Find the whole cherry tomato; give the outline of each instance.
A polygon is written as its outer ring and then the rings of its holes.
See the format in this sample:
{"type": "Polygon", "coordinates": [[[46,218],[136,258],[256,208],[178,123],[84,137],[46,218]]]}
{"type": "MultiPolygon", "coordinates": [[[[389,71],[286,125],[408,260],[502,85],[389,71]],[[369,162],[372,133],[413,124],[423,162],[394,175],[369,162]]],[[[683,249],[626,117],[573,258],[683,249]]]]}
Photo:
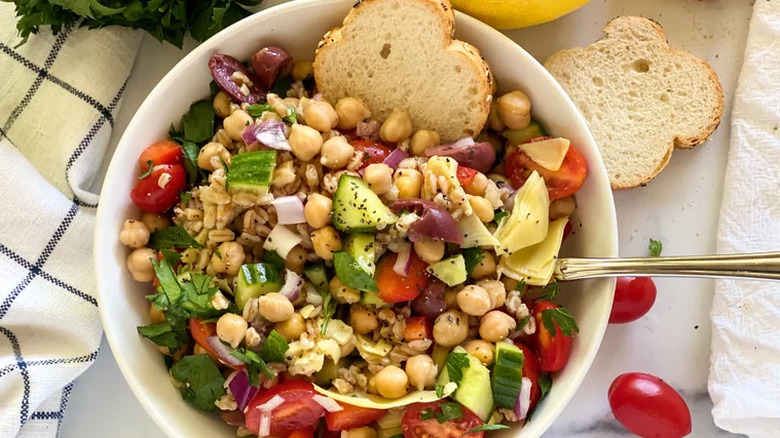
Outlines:
{"type": "Polygon", "coordinates": [[[543,323],[543,312],[560,308],[559,306],[549,301],[541,301],[536,304],[534,311],[534,316],[536,320],[537,328],[534,338],[534,342],[539,359],[540,369],[546,372],[554,372],[563,369],[568,362],[572,347],[573,336],[568,336],[563,333],[558,323],[553,320],[555,327],[555,333],[550,333],[543,323]]]}
{"type": "Polygon", "coordinates": [[[165,212],[179,202],[180,196],[179,192],[186,188],[187,180],[187,173],[182,165],[175,164],[173,165],[161,165],[155,166],[150,174],[139,181],[131,192],[131,199],[136,206],[145,211],[157,214],[165,212]],[[167,173],[168,177],[164,177],[167,173]]]}
{"type": "Polygon", "coordinates": [[[649,374],[641,373],[628,373],[618,376],[609,387],[608,398],[611,409],[617,420],[631,432],[644,438],[680,438],[690,434],[692,429],[690,412],[685,402],[677,392],[668,384],[659,378],[649,374]]]}
{"type": "MultiPolygon", "coordinates": [[[[524,152],[517,148],[508,154],[505,160],[506,173],[514,188],[520,189],[532,172],[536,171],[544,180],[548,190],[550,200],[560,199],[572,195],[581,188],[587,175],[587,164],[584,158],[574,145],[570,145],[560,168],[556,171],[549,170],[536,163],[524,152]]],[[[547,140],[551,137],[537,137],[525,143],[547,140]]]]}
{"type": "Polygon", "coordinates": [[[652,279],[647,277],[619,277],[617,281],[614,300],[609,320],[609,323],[625,323],[637,320],[646,314],[652,307],[656,299],[657,291],[656,287],[652,279]]]}

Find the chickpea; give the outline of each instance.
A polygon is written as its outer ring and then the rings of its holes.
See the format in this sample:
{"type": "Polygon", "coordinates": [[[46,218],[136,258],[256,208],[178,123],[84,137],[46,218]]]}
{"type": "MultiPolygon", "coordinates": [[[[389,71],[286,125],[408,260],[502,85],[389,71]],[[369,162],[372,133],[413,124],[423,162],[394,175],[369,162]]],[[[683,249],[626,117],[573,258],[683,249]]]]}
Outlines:
{"type": "Polygon", "coordinates": [[[150,322],[153,323],[160,323],[165,321],[166,317],[162,311],[162,310],[158,309],[153,303],[152,305],[151,303],[149,312],[150,316],[150,322]]]}
{"type": "Polygon", "coordinates": [[[436,319],[434,324],[433,331],[434,340],[439,344],[445,347],[452,347],[461,343],[468,337],[468,315],[462,312],[455,310],[448,310],[439,315],[436,319]]]}
{"type": "Polygon", "coordinates": [[[480,220],[485,223],[493,221],[494,216],[494,211],[491,202],[484,198],[480,196],[469,196],[469,202],[474,212],[480,220]]]}
{"type": "Polygon", "coordinates": [[[223,120],[223,127],[230,138],[235,141],[242,140],[241,135],[245,128],[253,123],[253,119],[249,114],[242,110],[236,110],[223,120]]]}
{"type": "Polygon", "coordinates": [[[346,97],[339,100],[336,104],[335,109],[338,119],[337,127],[344,130],[353,129],[357,126],[358,123],[363,121],[370,117],[371,113],[369,109],[362,100],[351,97],[346,97]]]}
{"type": "Polygon", "coordinates": [[[293,313],[290,318],[282,322],[278,322],[274,325],[274,329],[288,342],[296,341],[306,330],[304,317],[299,313],[293,313]]]}
{"type": "Polygon", "coordinates": [[[411,139],[410,150],[414,156],[423,157],[425,156],[425,151],[429,148],[440,144],[440,137],[437,132],[428,130],[420,130],[415,132],[411,139]]]}
{"type": "Polygon", "coordinates": [[[215,112],[217,116],[223,119],[227,117],[231,114],[231,105],[232,101],[228,94],[223,91],[219,91],[215,96],[213,102],[213,107],[215,112]]]}
{"type": "Polygon", "coordinates": [[[403,199],[418,198],[423,184],[423,177],[421,173],[415,169],[403,168],[397,170],[395,176],[395,184],[398,190],[398,198],[403,199]]]}
{"type": "MultiPolygon", "coordinates": [[[[521,283],[517,280],[507,276],[503,276],[500,281],[505,285],[505,290],[510,291],[519,290],[517,289],[520,284],[521,283]]],[[[521,291],[521,297],[525,292],[528,286],[524,285],[521,291]]]]}
{"type": "Polygon", "coordinates": [[[298,274],[302,274],[304,265],[307,259],[307,251],[299,245],[297,245],[291,249],[285,259],[285,268],[290,270],[298,274]]]}
{"type": "Polygon", "coordinates": [[[393,111],[383,123],[380,129],[380,137],[383,141],[391,143],[399,143],[407,139],[412,133],[412,123],[408,115],[403,111],[399,109],[394,109],[393,111]]]}
{"type": "Polygon", "coordinates": [[[316,229],[319,229],[331,223],[332,200],[326,196],[316,193],[314,193],[309,195],[304,208],[304,215],[307,222],[310,226],[316,229]]]}
{"type": "Polygon", "coordinates": [[[232,348],[236,348],[244,339],[249,324],[239,315],[232,313],[226,313],[218,319],[216,326],[217,336],[223,341],[231,345],[232,348]]]}
{"type": "Polygon", "coordinates": [[[161,229],[168,228],[170,225],[170,220],[165,216],[152,213],[148,212],[144,212],[141,221],[146,225],[150,232],[154,232],[161,229]]]}
{"type": "Polygon", "coordinates": [[[489,342],[498,342],[506,338],[512,330],[514,330],[516,326],[516,320],[509,315],[499,310],[493,310],[483,316],[480,321],[479,332],[481,338],[489,342]]]}
{"type": "Polygon", "coordinates": [[[478,172],[475,176],[471,184],[463,188],[467,193],[474,196],[484,196],[488,185],[488,178],[482,172],[478,172]]]}
{"type": "Polygon", "coordinates": [[[422,241],[414,242],[414,250],[418,257],[429,264],[440,261],[443,258],[445,250],[445,243],[441,240],[432,240],[426,239],[422,241]]]}
{"type": "Polygon", "coordinates": [[[157,253],[155,250],[148,248],[139,248],[131,252],[128,256],[126,261],[128,269],[130,272],[134,280],[141,282],[150,282],[154,279],[155,275],[151,260],[152,259],[156,259],[157,253]]]}
{"type": "Polygon", "coordinates": [[[323,144],[321,154],[321,164],[326,167],[333,169],[340,169],[344,167],[348,164],[354,153],[354,149],[343,136],[337,136],[329,139],[323,144]]]}
{"type": "Polygon", "coordinates": [[[212,172],[218,168],[222,168],[222,164],[220,158],[229,166],[231,162],[231,153],[221,143],[215,142],[210,142],[200,149],[197,160],[198,166],[202,169],[212,172]]]}
{"type": "Polygon", "coordinates": [[[364,427],[355,428],[347,430],[346,438],[377,438],[377,433],[373,428],[369,426],[362,426],[364,427]]]}
{"type": "Polygon", "coordinates": [[[223,242],[218,246],[211,259],[211,267],[218,273],[225,273],[229,275],[236,275],[238,272],[245,258],[245,253],[243,248],[238,242],[223,242]]]}
{"type": "Polygon", "coordinates": [[[321,151],[323,144],[323,140],[321,134],[315,129],[305,125],[299,124],[294,124],[291,129],[289,137],[289,142],[293,152],[298,159],[302,161],[309,161],[321,151]]]}
{"type": "Polygon", "coordinates": [[[487,123],[490,128],[494,131],[499,132],[503,131],[506,127],[505,123],[504,123],[499,114],[498,109],[497,101],[495,99],[491,104],[487,123]]]}
{"type": "Polygon", "coordinates": [[[521,129],[527,127],[530,123],[531,119],[530,115],[531,107],[531,103],[527,95],[521,91],[518,90],[505,94],[497,99],[497,107],[498,113],[501,119],[509,129],[521,129]]]}
{"type": "Polygon", "coordinates": [[[404,396],[407,392],[408,378],[406,373],[400,368],[394,365],[389,365],[381,370],[373,377],[374,385],[379,393],[384,397],[394,399],[404,396]]]}
{"type": "Polygon", "coordinates": [[[576,208],[576,202],[573,196],[562,198],[551,201],[549,208],[549,215],[551,221],[570,216],[572,214],[573,214],[576,208]]]}
{"type": "Polygon", "coordinates": [[[393,170],[387,165],[383,163],[374,163],[369,165],[364,169],[363,178],[364,181],[376,194],[381,195],[387,193],[390,189],[392,185],[393,170]]]}
{"type": "Polygon", "coordinates": [[[312,244],[315,252],[318,256],[324,260],[333,260],[333,252],[342,250],[342,241],[339,233],[331,226],[326,226],[312,232],[311,235],[312,244]]]}
{"type": "Polygon", "coordinates": [[[457,293],[457,302],[461,310],[473,316],[481,316],[488,312],[491,308],[491,304],[489,296],[485,289],[477,285],[467,285],[457,293]]]}
{"type": "Polygon", "coordinates": [[[483,251],[484,256],[483,259],[474,267],[471,273],[471,277],[474,279],[481,279],[487,277],[496,276],[496,263],[494,255],[491,251],[483,251]]]}
{"type": "Polygon", "coordinates": [[[501,281],[492,279],[483,279],[476,284],[486,290],[490,300],[491,309],[499,308],[503,306],[507,295],[505,287],[501,281]]]}
{"type": "Polygon", "coordinates": [[[482,363],[487,366],[492,363],[494,354],[493,349],[493,344],[480,339],[475,339],[466,343],[464,347],[468,354],[478,359],[482,363]]]}
{"type": "Polygon", "coordinates": [[[353,304],[350,309],[350,324],[357,333],[363,335],[373,332],[379,325],[378,319],[375,311],[369,307],[359,304],[353,304]]]}
{"type": "Polygon", "coordinates": [[[313,65],[312,61],[306,60],[300,60],[294,62],[291,74],[293,80],[297,81],[301,81],[305,79],[313,74],[313,65]]]}
{"type": "Polygon", "coordinates": [[[125,221],[119,235],[120,242],[131,248],[136,249],[144,247],[148,242],[150,235],[150,229],[141,221],[130,219],[125,221]]]}
{"type": "Polygon", "coordinates": [[[409,358],[406,363],[405,369],[410,385],[421,391],[433,385],[435,381],[437,373],[437,367],[430,356],[426,354],[420,354],[409,358]]]}
{"type": "Polygon", "coordinates": [[[330,103],[322,101],[309,100],[305,106],[303,113],[306,124],[318,131],[324,133],[329,131],[336,127],[338,122],[338,116],[336,111],[330,103]]]}
{"type": "Polygon", "coordinates": [[[272,322],[282,322],[291,318],[295,312],[292,304],[288,298],[277,292],[273,292],[261,296],[258,300],[258,311],[264,318],[272,322]]]}
{"type": "Polygon", "coordinates": [[[336,275],[329,281],[329,291],[336,301],[343,304],[345,303],[350,304],[358,302],[361,296],[360,291],[356,289],[347,286],[342,283],[336,275]]]}

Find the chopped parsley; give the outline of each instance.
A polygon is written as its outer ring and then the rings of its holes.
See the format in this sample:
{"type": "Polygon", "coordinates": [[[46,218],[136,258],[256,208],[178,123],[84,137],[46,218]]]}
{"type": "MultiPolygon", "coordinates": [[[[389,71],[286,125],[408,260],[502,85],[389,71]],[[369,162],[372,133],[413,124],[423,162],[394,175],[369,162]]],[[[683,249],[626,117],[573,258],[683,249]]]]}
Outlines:
{"type": "Polygon", "coordinates": [[[379,290],[375,279],[363,269],[351,255],[342,251],[338,251],[333,253],[334,259],[334,265],[336,274],[340,281],[345,285],[352,288],[364,291],[379,292],[379,290]]]}
{"type": "Polygon", "coordinates": [[[213,136],[214,130],[214,124],[215,114],[212,101],[207,100],[200,100],[191,105],[189,111],[182,116],[182,123],[185,140],[195,143],[199,143],[207,141],[213,136]]]}
{"type": "Polygon", "coordinates": [[[246,364],[246,369],[248,374],[250,385],[255,387],[259,387],[259,374],[261,373],[270,378],[274,378],[277,374],[269,368],[267,366],[264,360],[255,352],[244,347],[241,347],[230,352],[231,356],[235,357],[242,361],[246,364]]]}
{"type": "Polygon", "coordinates": [[[556,280],[544,286],[540,293],[542,298],[548,301],[552,300],[558,295],[559,291],[559,284],[556,280]]]}
{"type": "Polygon", "coordinates": [[[215,407],[215,402],[221,398],[225,392],[223,387],[225,380],[212,359],[207,355],[192,355],[183,357],[171,367],[171,374],[173,378],[182,384],[179,388],[184,399],[200,409],[206,411],[212,411],[215,407]]]}
{"type": "Polygon", "coordinates": [[[263,112],[274,112],[273,106],[266,104],[251,104],[246,106],[246,112],[250,115],[254,117],[261,117],[263,112]]]}
{"type": "Polygon", "coordinates": [[[574,333],[579,331],[574,319],[570,312],[566,309],[562,307],[557,308],[542,310],[542,323],[549,333],[553,336],[557,334],[556,326],[560,328],[561,332],[566,336],[573,336],[574,333]]]}
{"type": "Polygon", "coordinates": [[[465,433],[464,436],[467,435],[478,432],[486,432],[507,429],[511,428],[509,426],[502,424],[486,424],[473,428],[465,433]]]}
{"type": "Polygon", "coordinates": [[[263,348],[260,354],[261,359],[267,362],[284,362],[285,358],[285,354],[289,348],[288,344],[285,340],[276,330],[272,330],[268,336],[263,346],[263,348]]]}
{"type": "Polygon", "coordinates": [[[281,271],[284,267],[286,261],[278,254],[276,250],[266,251],[263,256],[262,263],[268,264],[274,267],[277,271],[281,271]]]}
{"type": "Polygon", "coordinates": [[[178,252],[164,248],[160,250],[160,251],[168,264],[172,266],[176,265],[176,263],[178,263],[181,258],[181,256],[178,252]]]}
{"type": "Polygon", "coordinates": [[[661,241],[650,238],[649,240],[648,249],[651,257],[656,257],[660,256],[661,252],[662,252],[663,246],[661,241]]]}
{"type": "Polygon", "coordinates": [[[441,385],[437,383],[435,385],[435,392],[437,397],[442,398],[444,395],[444,385],[441,385]]]}
{"type": "MultiPolygon", "coordinates": [[[[200,169],[197,162],[197,160],[201,147],[192,141],[184,140],[181,147],[184,159],[183,164],[188,174],[189,184],[194,185],[198,181],[200,174],[200,169]]],[[[183,201],[181,202],[185,203],[187,202],[183,201]]]]}
{"type": "Polygon", "coordinates": [[[162,229],[161,229],[151,233],[147,247],[157,250],[170,249],[184,249],[193,247],[197,248],[201,248],[204,246],[196,240],[181,226],[174,226],[162,229]]]}
{"type": "Polygon", "coordinates": [[[139,175],[138,180],[142,180],[150,176],[153,171],[153,164],[154,164],[152,160],[147,160],[146,165],[147,163],[148,169],[141,174],[139,175]]]}
{"type": "Polygon", "coordinates": [[[290,113],[289,115],[282,118],[282,120],[291,124],[295,124],[298,123],[296,114],[295,109],[293,106],[288,106],[289,111],[290,113]]]}
{"type": "Polygon", "coordinates": [[[531,319],[531,315],[528,315],[520,320],[518,323],[518,329],[521,330],[526,326],[531,319]]]}
{"type": "Polygon", "coordinates": [[[485,257],[485,253],[482,249],[478,248],[468,248],[461,251],[464,258],[467,275],[471,275],[473,270],[485,257]]]}
{"type": "Polygon", "coordinates": [[[445,365],[450,381],[451,381],[459,385],[463,377],[463,370],[470,366],[470,362],[467,353],[450,353],[445,360],[445,365]]]}
{"type": "Polygon", "coordinates": [[[552,382],[551,378],[549,374],[543,374],[538,377],[538,382],[541,392],[540,400],[544,398],[549,392],[551,390],[552,382]]]}

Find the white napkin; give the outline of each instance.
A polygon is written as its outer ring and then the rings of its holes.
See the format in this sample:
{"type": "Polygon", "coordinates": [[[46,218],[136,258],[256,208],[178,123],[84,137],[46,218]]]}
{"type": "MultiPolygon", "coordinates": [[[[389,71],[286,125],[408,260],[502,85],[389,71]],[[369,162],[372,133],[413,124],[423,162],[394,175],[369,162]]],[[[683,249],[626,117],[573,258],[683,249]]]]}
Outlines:
{"type": "MultiPolygon", "coordinates": [[[[760,0],[755,3],[743,65],[735,97],[732,118],[732,133],[720,220],[717,247],[719,253],[780,251],[780,0],[760,0]]],[[[745,434],[753,438],[780,437],[780,283],[771,282],[717,281],[711,315],[713,327],[709,391],[714,403],[713,416],[717,426],[732,432],[745,434]]]]}
{"type": "Polygon", "coordinates": [[[18,49],[13,3],[0,2],[0,438],[21,437],[54,438],[64,413],[73,380],[95,360],[100,343],[101,328],[94,291],[92,244],[94,212],[99,197],[88,189],[98,169],[113,126],[114,119],[142,34],[122,29],[93,30],[66,28],[56,37],[44,30],[18,49]]]}

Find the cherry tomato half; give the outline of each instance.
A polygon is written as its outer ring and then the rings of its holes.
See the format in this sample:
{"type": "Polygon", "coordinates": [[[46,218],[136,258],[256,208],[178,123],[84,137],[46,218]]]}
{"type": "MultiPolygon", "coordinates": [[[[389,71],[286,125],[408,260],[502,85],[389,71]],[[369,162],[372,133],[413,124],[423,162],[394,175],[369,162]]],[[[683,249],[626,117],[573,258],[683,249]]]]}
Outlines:
{"type": "Polygon", "coordinates": [[[657,291],[655,284],[651,278],[643,277],[619,277],[617,281],[614,300],[609,320],[609,323],[625,323],[637,320],[646,314],[652,307],[656,299],[657,291]]]}
{"type": "Polygon", "coordinates": [[[365,154],[361,168],[365,168],[370,164],[382,163],[392,151],[393,149],[383,144],[368,140],[355,140],[349,143],[354,149],[365,154]]]}
{"type": "Polygon", "coordinates": [[[406,324],[404,334],[404,339],[408,342],[425,339],[433,339],[432,331],[433,327],[433,322],[424,316],[416,316],[406,318],[406,324]]]}
{"type": "MultiPolygon", "coordinates": [[[[574,194],[584,183],[587,173],[587,165],[584,158],[574,145],[570,145],[559,170],[553,171],[547,169],[534,162],[527,154],[516,148],[508,154],[505,160],[506,173],[514,188],[518,189],[522,186],[533,171],[537,171],[539,175],[543,177],[547,186],[550,200],[560,199],[574,194]]],[[[537,137],[527,142],[534,142],[549,139],[550,137],[537,137]]]]}
{"type": "Polygon", "coordinates": [[[179,192],[186,188],[187,180],[187,173],[183,166],[176,164],[172,165],[158,165],[153,168],[151,174],[140,180],[132,190],[130,195],[133,203],[141,209],[148,212],[157,214],[165,212],[179,202],[179,192]],[[170,175],[170,179],[161,187],[161,176],[164,174],[170,175]]]}
{"type": "Polygon", "coordinates": [[[346,430],[361,427],[367,425],[383,417],[388,410],[374,409],[339,403],[344,408],[340,411],[332,412],[325,412],[325,418],[328,429],[334,431],[346,430]]]}
{"type": "Polygon", "coordinates": [[[559,306],[549,301],[540,301],[535,305],[534,315],[536,319],[537,327],[536,333],[534,339],[536,350],[538,354],[540,369],[546,372],[554,372],[563,369],[568,361],[571,352],[573,337],[564,335],[557,323],[554,322],[556,330],[555,334],[550,333],[543,323],[542,314],[545,310],[549,310],[559,308],[559,306]]]}
{"type": "Polygon", "coordinates": [[[540,375],[538,358],[531,348],[519,342],[515,342],[515,344],[523,353],[523,359],[522,376],[531,379],[532,385],[530,395],[530,404],[528,412],[531,412],[538,402],[541,396],[541,390],[538,381],[540,375]]]}
{"type": "Polygon", "coordinates": [[[644,438],[681,438],[691,433],[692,429],[690,412],[685,402],[677,392],[668,384],[659,378],[645,373],[627,373],[619,376],[614,380],[609,389],[608,396],[609,403],[613,413],[618,421],[631,432],[644,438]]]}
{"type": "Polygon", "coordinates": [[[181,146],[173,142],[166,140],[162,140],[154,143],[148,146],[141,154],[138,160],[140,171],[145,173],[149,168],[149,161],[151,161],[153,166],[165,164],[181,164],[183,161],[183,152],[181,146]]]}
{"type": "Polygon", "coordinates": [[[254,434],[259,434],[261,411],[257,408],[266,403],[276,395],[279,395],[286,401],[271,411],[270,430],[270,436],[285,437],[300,429],[305,429],[315,426],[319,419],[324,413],[324,408],[313,399],[315,392],[311,383],[302,381],[288,381],[276,385],[266,390],[260,390],[250,403],[246,411],[246,427],[254,434]]]}
{"type": "Polygon", "coordinates": [[[190,332],[193,339],[196,343],[206,351],[211,358],[233,369],[241,369],[245,367],[244,365],[229,365],[226,360],[220,358],[219,354],[211,347],[207,341],[209,337],[217,335],[216,327],[216,323],[205,323],[198,319],[192,318],[189,320],[190,326],[190,332]]]}
{"type": "MultiPolygon", "coordinates": [[[[421,421],[420,416],[423,410],[430,409],[435,413],[441,412],[441,401],[427,403],[415,403],[408,406],[402,418],[402,429],[405,438],[426,438],[430,437],[443,438],[463,438],[465,433],[474,428],[484,424],[482,420],[465,406],[461,406],[463,416],[458,419],[447,421],[443,423],[439,423],[436,418],[431,418],[421,421]]],[[[484,432],[481,431],[468,434],[465,438],[484,438],[484,432]]]]}
{"type": "Polygon", "coordinates": [[[430,278],[426,272],[427,264],[423,261],[412,251],[410,256],[412,259],[409,274],[405,277],[397,274],[393,269],[398,254],[390,253],[382,258],[377,266],[376,280],[379,291],[379,297],[384,301],[388,303],[397,303],[411,300],[417,297],[428,285],[430,278]]]}
{"type": "Polygon", "coordinates": [[[466,188],[471,185],[479,172],[477,170],[467,167],[458,165],[457,169],[456,174],[458,180],[462,187],[466,188]]]}

